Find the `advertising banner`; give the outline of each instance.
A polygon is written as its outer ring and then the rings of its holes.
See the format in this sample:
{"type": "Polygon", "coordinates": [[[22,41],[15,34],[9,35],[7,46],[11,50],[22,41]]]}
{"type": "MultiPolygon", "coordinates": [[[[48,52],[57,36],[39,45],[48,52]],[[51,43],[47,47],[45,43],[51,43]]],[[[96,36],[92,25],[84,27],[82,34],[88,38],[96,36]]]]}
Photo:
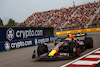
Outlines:
{"type": "Polygon", "coordinates": [[[26,39],[34,38],[39,37],[43,37],[44,36],[43,32],[43,28],[30,28],[26,27],[26,28],[21,27],[17,28],[18,27],[14,27],[10,28],[0,28],[0,42],[7,41],[19,40],[26,39]]]}
{"type": "Polygon", "coordinates": [[[39,38],[25,39],[23,40],[11,41],[0,42],[0,51],[10,50],[13,49],[25,47],[36,45],[45,43],[54,41],[58,39],[58,37],[56,36],[51,37],[39,38]]]}
{"type": "Polygon", "coordinates": [[[55,37],[51,37],[39,38],[35,38],[35,45],[44,43],[49,42],[50,42],[54,41],[58,39],[58,36],[53,36],[55,37]]]}
{"type": "Polygon", "coordinates": [[[23,40],[19,41],[20,40],[16,41],[12,41],[0,42],[0,51],[9,50],[19,48],[26,47],[30,46],[35,45],[34,40],[23,40]]]}
{"type": "Polygon", "coordinates": [[[70,33],[72,34],[75,33],[80,33],[91,32],[100,31],[100,27],[98,28],[94,28],[86,29],[74,30],[66,31],[56,32],[56,35],[62,35],[70,33]]]}

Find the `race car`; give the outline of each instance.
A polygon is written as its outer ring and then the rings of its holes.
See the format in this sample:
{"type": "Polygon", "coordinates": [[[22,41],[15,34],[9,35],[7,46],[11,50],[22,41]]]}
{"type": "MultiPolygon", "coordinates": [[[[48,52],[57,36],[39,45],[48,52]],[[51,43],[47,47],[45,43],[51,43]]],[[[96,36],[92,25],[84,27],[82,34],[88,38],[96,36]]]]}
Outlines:
{"type": "Polygon", "coordinates": [[[75,36],[73,37],[78,37],[85,36],[88,34],[86,33],[76,33],[71,35],[75,36]]]}
{"type": "Polygon", "coordinates": [[[62,39],[61,38],[61,42],[58,42],[54,43],[55,47],[50,51],[48,51],[48,46],[44,44],[40,44],[37,49],[37,53],[38,57],[36,57],[36,52],[34,49],[33,53],[32,58],[36,58],[34,59],[43,61],[44,59],[44,61],[55,60],[70,59],[76,58],[76,57],[80,56],[82,52],[89,48],[93,48],[93,41],[92,37],[89,37],[85,36],[84,40],[80,40],[75,38],[71,33],[70,35],[69,35],[66,37],[62,39]]]}

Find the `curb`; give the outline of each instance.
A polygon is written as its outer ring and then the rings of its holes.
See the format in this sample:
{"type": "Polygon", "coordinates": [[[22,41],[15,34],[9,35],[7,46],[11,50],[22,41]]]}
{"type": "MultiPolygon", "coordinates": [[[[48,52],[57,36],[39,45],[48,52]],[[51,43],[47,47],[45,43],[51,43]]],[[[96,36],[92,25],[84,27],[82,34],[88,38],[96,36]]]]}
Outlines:
{"type": "Polygon", "coordinates": [[[83,56],[76,59],[64,65],[60,66],[61,67],[93,67],[100,62],[100,48],[98,48],[85,55],[83,55],[83,56]]]}

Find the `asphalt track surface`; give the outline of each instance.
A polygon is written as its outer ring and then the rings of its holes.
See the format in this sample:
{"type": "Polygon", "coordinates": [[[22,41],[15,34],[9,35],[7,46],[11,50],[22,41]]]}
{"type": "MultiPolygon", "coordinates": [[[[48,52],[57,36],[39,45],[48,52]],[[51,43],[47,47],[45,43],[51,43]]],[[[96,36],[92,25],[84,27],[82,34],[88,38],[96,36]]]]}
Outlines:
{"type": "MultiPolygon", "coordinates": [[[[59,67],[73,60],[74,59],[66,60],[52,61],[35,61],[35,59],[32,59],[32,54],[34,49],[35,51],[37,48],[37,46],[32,47],[34,46],[30,47],[14,50],[5,52],[0,52],[0,67],[59,67]]],[[[81,54],[81,56],[86,54],[95,49],[100,47],[100,32],[91,32],[93,33],[88,33],[88,35],[92,37],[94,41],[94,48],[90,49],[88,49],[81,54]]],[[[54,46],[54,44],[52,43],[50,43],[48,44],[49,50],[53,48],[54,46]]],[[[62,35],[58,36],[61,37],[66,36],[64,35],[60,36],[62,35]]]]}

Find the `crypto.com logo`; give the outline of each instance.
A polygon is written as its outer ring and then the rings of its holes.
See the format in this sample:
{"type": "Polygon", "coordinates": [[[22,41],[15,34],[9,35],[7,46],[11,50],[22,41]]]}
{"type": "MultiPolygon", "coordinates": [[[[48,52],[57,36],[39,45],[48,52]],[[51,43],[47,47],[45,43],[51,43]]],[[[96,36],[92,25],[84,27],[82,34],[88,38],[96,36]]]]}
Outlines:
{"type": "Polygon", "coordinates": [[[7,41],[4,45],[6,50],[10,50],[10,43],[8,42],[7,41]]]}
{"type": "Polygon", "coordinates": [[[6,38],[10,41],[14,38],[14,34],[15,34],[13,29],[11,28],[9,28],[6,33],[6,38]]]}

